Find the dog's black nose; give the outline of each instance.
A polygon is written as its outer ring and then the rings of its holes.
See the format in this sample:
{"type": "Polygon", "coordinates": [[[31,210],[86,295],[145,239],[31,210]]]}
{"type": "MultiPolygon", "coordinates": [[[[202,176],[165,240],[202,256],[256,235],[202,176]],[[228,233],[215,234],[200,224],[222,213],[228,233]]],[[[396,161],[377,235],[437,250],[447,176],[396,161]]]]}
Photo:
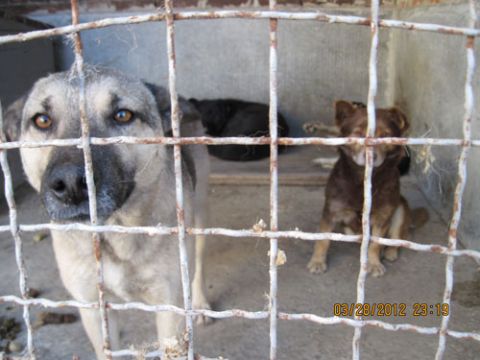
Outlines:
{"type": "Polygon", "coordinates": [[[88,193],[84,169],[83,166],[70,164],[66,164],[61,166],[57,166],[50,175],[49,183],[48,184],[51,191],[60,202],[70,205],[77,205],[88,200],[88,193]]]}

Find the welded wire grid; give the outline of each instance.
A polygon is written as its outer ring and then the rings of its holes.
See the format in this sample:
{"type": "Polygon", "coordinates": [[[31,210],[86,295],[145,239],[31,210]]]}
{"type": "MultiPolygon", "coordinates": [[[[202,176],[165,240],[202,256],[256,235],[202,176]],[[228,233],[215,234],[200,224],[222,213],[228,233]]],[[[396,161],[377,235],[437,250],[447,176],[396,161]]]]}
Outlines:
{"type": "Polygon", "coordinates": [[[393,324],[383,321],[358,318],[324,317],[313,314],[277,312],[277,259],[279,238],[294,238],[308,241],[327,240],[353,242],[361,242],[360,269],[357,284],[357,303],[364,303],[369,242],[402,247],[421,252],[430,252],[447,255],[446,280],[443,302],[449,304],[453,285],[453,264],[455,256],[467,256],[480,262],[480,251],[457,249],[457,231],[461,215],[462,199],[467,177],[467,158],[470,148],[480,146],[480,140],[471,139],[471,125],[474,107],[473,94],[473,76],[475,68],[474,41],[480,34],[480,30],[475,28],[476,22],[475,0],[470,0],[470,23],[468,28],[379,19],[379,0],[371,1],[371,17],[329,15],[314,11],[304,12],[276,11],[276,0],[269,1],[269,10],[261,11],[234,10],[214,11],[174,11],[172,0],[165,0],[165,10],[145,15],[105,19],[79,24],[77,0],[72,0],[72,25],[12,35],[0,36],[0,45],[60,35],[73,34],[75,59],[74,67],[79,79],[79,104],[82,136],[76,139],[59,139],[37,142],[6,142],[1,125],[0,164],[5,178],[5,194],[9,207],[10,225],[0,226],[0,232],[11,232],[14,239],[21,297],[10,295],[0,296],[0,302],[11,303],[23,306],[23,315],[27,331],[27,345],[23,355],[35,360],[35,352],[29,308],[36,305],[49,308],[70,307],[100,310],[105,356],[109,359],[124,355],[152,357],[162,355],[161,349],[145,354],[133,349],[110,350],[107,310],[141,310],[151,312],[170,311],[186,317],[187,359],[194,360],[192,317],[202,315],[214,318],[242,317],[248,319],[270,319],[270,360],[277,358],[277,320],[305,320],[324,325],[344,324],[355,329],[352,345],[352,359],[360,359],[361,331],[364,326],[374,326],[390,331],[406,331],[439,336],[436,360],[443,359],[447,335],[456,338],[480,341],[480,333],[456,331],[448,328],[449,316],[443,316],[440,327],[425,327],[408,324],[393,324]],[[270,138],[256,138],[233,137],[225,138],[195,137],[182,138],[180,132],[180,118],[176,86],[174,21],[194,19],[216,19],[221,18],[269,19],[270,55],[270,138]],[[311,20],[332,23],[370,26],[372,34],[369,65],[369,88],[367,104],[368,122],[367,136],[363,138],[277,138],[277,29],[279,20],[311,20]],[[167,48],[173,137],[136,138],[130,137],[93,138],[89,136],[89,126],[86,114],[85,83],[80,31],[117,25],[143,23],[153,21],[165,21],[167,26],[167,48]],[[465,108],[462,139],[434,138],[374,138],[376,122],[375,115],[375,98],[377,90],[377,54],[379,31],[381,27],[432,32],[465,36],[467,61],[465,87],[465,108]],[[448,246],[418,244],[404,239],[388,239],[371,234],[370,214],[372,205],[371,180],[373,165],[373,147],[380,144],[455,146],[463,147],[458,164],[458,178],[454,196],[453,212],[449,230],[448,246]],[[366,146],[366,160],[364,184],[364,204],[362,216],[363,235],[346,235],[335,233],[309,233],[301,231],[278,231],[278,144],[295,146],[308,144],[334,146],[346,144],[360,144],[366,146]],[[186,144],[270,144],[270,230],[247,229],[237,230],[218,228],[186,228],[184,218],[181,155],[180,146],[186,144]],[[174,165],[176,185],[177,227],[129,227],[98,224],[90,145],[120,144],[155,144],[174,145],[174,165]],[[238,309],[219,311],[192,308],[185,242],[186,235],[200,234],[234,237],[254,237],[270,239],[270,289],[268,310],[255,312],[238,309]],[[83,149],[89,198],[90,224],[75,223],[67,224],[40,224],[26,225],[18,224],[11,175],[6,155],[8,149],[47,146],[77,146],[83,149]],[[111,303],[104,300],[101,249],[102,236],[106,233],[143,234],[154,235],[178,235],[184,307],[165,304],[150,305],[138,302],[111,303]],[[97,302],[87,303],[72,300],[54,301],[44,298],[28,298],[27,275],[23,261],[21,232],[33,232],[46,229],[66,232],[74,230],[92,232],[97,268],[99,298],[97,302]]]}

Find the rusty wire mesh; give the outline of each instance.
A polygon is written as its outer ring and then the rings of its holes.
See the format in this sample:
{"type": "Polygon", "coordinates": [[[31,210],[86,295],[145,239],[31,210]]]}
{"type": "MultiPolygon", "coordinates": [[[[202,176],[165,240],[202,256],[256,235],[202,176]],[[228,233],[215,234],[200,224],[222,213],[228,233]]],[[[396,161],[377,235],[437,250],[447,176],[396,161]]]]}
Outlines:
{"type": "MultiPolygon", "coordinates": [[[[192,316],[204,315],[214,318],[242,317],[248,319],[270,319],[270,360],[277,358],[277,320],[304,320],[325,325],[343,324],[355,328],[352,344],[352,359],[359,359],[362,330],[367,325],[390,331],[408,331],[439,336],[436,360],[443,359],[447,335],[454,338],[480,341],[480,333],[456,331],[448,328],[449,316],[444,316],[440,327],[425,327],[408,324],[394,324],[377,320],[367,320],[360,318],[324,317],[313,314],[286,313],[277,311],[277,268],[278,238],[293,238],[309,241],[330,239],[336,241],[361,242],[360,267],[357,283],[357,303],[364,303],[368,245],[370,241],[385,245],[403,247],[416,251],[443,254],[447,256],[445,276],[446,280],[443,302],[449,305],[453,283],[453,263],[456,256],[468,256],[480,262],[480,251],[457,249],[457,231],[461,216],[462,198],[466,182],[467,160],[470,148],[480,146],[480,140],[471,138],[471,124],[474,115],[473,78],[475,67],[474,42],[480,33],[476,26],[475,0],[470,0],[470,19],[468,28],[379,19],[379,0],[371,0],[371,17],[331,15],[316,11],[302,12],[276,11],[276,0],[269,0],[269,10],[261,11],[234,10],[212,11],[174,11],[173,0],[165,0],[165,10],[145,15],[104,19],[85,23],[78,23],[78,0],[71,0],[72,25],[11,35],[0,36],[0,45],[15,42],[21,42],[53,36],[72,34],[74,39],[75,69],[80,79],[79,104],[82,135],[75,139],[57,139],[35,142],[6,142],[1,125],[0,162],[5,181],[5,194],[9,208],[10,225],[0,226],[0,232],[11,232],[15,243],[15,253],[19,274],[20,297],[11,295],[0,296],[0,302],[23,306],[23,316],[27,331],[26,357],[36,359],[29,309],[33,306],[51,308],[66,307],[98,309],[101,314],[104,351],[107,358],[129,355],[140,355],[139,350],[127,349],[114,351],[110,348],[107,309],[120,310],[135,309],[150,312],[170,311],[185,316],[188,341],[187,359],[194,360],[192,316]],[[174,22],[179,20],[221,18],[269,19],[270,59],[269,66],[270,88],[270,137],[256,138],[235,137],[223,138],[199,137],[182,138],[179,129],[179,107],[176,86],[174,22]],[[277,29],[279,20],[306,20],[367,26],[371,28],[371,41],[369,67],[369,88],[367,104],[368,122],[367,136],[363,138],[277,138],[277,29]],[[140,138],[128,137],[92,138],[89,134],[89,125],[85,110],[86,105],[83,68],[82,45],[79,32],[116,25],[144,23],[165,20],[167,28],[167,46],[173,137],[140,138]],[[376,122],[375,115],[375,98],[377,91],[377,53],[380,28],[426,31],[466,37],[466,52],[467,56],[463,129],[463,138],[374,138],[376,122]],[[381,238],[370,233],[370,222],[373,157],[373,146],[386,143],[400,145],[460,146],[462,150],[458,163],[458,177],[454,197],[453,212],[449,228],[448,246],[418,244],[409,240],[381,238]],[[300,231],[278,231],[278,145],[318,145],[335,146],[354,143],[366,146],[366,162],[364,182],[364,201],[362,217],[362,235],[346,235],[335,233],[311,233],[300,231]],[[270,144],[270,230],[236,230],[220,228],[187,228],[184,221],[182,176],[180,147],[185,144],[270,144]],[[176,184],[177,226],[134,227],[97,225],[95,188],[90,147],[96,145],[121,144],[157,144],[174,145],[174,165],[176,184]],[[239,309],[220,311],[192,308],[185,242],[185,236],[199,234],[265,238],[270,240],[270,289],[268,311],[247,311],[239,309]],[[11,174],[6,155],[8,149],[46,146],[76,146],[83,149],[90,210],[90,223],[18,225],[11,174]],[[101,242],[103,233],[118,233],[160,235],[178,235],[184,304],[183,308],[167,304],[150,305],[138,302],[118,303],[107,302],[104,297],[101,242]],[[97,269],[98,302],[86,303],[72,300],[54,301],[44,298],[28,298],[27,275],[22,254],[21,232],[33,232],[46,229],[67,232],[73,230],[91,232],[94,244],[97,269]]],[[[141,355],[149,357],[162,355],[159,350],[141,355]]]]}

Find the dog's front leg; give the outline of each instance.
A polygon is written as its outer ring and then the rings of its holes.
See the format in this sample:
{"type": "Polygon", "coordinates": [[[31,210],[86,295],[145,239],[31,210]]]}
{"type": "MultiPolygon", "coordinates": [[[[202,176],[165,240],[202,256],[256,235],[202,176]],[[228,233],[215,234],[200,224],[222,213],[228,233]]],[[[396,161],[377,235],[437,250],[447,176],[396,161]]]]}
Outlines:
{"type": "MultiPolygon", "coordinates": [[[[307,266],[311,273],[324,273],[327,269],[327,255],[330,243],[330,240],[321,240],[315,242],[314,251],[310,261],[307,266]]],[[[332,232],[334,227],[332,222],[323,215],[320,225],[320,232],[324,233],[327,232],[332,232]]]]}
{"type": "MultiPolygon", "coordinates": [[[[98,360],[106,359],[104,352],[104,348],[101,324],[101,318],[98,310],[88,309],[80,309],[80,312],[82,323],[91,343],[93,346],[98,360]]],[[[114,350],[119,348],[119,335],[116,316],[117,315],[110,311],[108,312],[109,330],[110,348],[114,350]]]]}
{"type": "MultiPolygon", "coordinates": [[[[204,229],[207,225],[208,211],[208,182],[209,172],[208,153],[205,147],[201,147],[194,152],[198,158],[197,163],[201,165],[197,171],[198,182],[195,193],[194,212],[194,220],[196,228],[204,229]]],[[[192,286],[192,305],[194,309],[211,309],[210,305],[206,297],[205,284],[204,264],[206,253],[206,235],[197,235],[195,238],[195,271],[192,286]]],[[[207,324],[213,321],[211,318],[201,315],[196,317],[197,324],[207,324]]]]}
{"type": "Polygon", "coordinates": [[[158,340],[162,350],[174,346],[179,346],[175,344],[181,344],[183,343],[182,339],[185,334],[185,318],[172,312],[158,312],[156,315],[156,323],[158,340]]]}
{"type": "MultiPolygon", "coordinates": [[[[192,304],[194,309],[210,309],[210,305],[205,295],[205,279],[203,261],[204,261],[206,242],[206,237],[203,235],[197,235],[195,241],[195,273],[192,285],[192,304]]],[[[197,324],[207,324],[213,321],[211,318],[206,316],[201,315],[196,318],[197,324]]],[[[203,228],[204,224],[200,225],[197,224],[197,228],[203,228]]]]}
{"type": "MultiPolygon", "coordinates": [[[[381,253],[383,245],[374,242],[370,242],[368,252],[368,273],[375,277],[383,276],[386,270],[385,267],[381,262],[381,253]]],[[[372,227],[372,236],[384,237],[386,233],[385,227],[374,224],[372,227]]]]}

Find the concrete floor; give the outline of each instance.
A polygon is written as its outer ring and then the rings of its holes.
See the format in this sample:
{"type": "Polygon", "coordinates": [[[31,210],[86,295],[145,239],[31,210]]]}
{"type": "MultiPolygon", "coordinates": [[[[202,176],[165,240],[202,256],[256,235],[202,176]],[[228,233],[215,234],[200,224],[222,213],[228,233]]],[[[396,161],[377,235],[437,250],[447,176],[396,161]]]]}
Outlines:
{"type": "MultiPolygon", "coordinates": [[[[287,253],[287,262],[279,270],[279,311],[302,313],[306,312],[326,316],[333,316],[333,303],[354,303],[359,264],[359,246],[355,244],[334,243],[331,250],[329,271],[323,275],[312,275],[305,268],[312,250],[312,244],[298,240],[282,240],[278,246],[287,253]]],[[[268,266],[268,241],[254,238],[237,239],[220,237],[210,237],[206,269],[208,296],[216,310],[237,308],[249,310],[263,310],[267,308],[266,295],[269,289],[268,266]]],[[[401,317],[378,318],[393,323],[408,323],[424,326],[439,326],[442,319],[436,316],[413,317],[411,307],[416,302],[435,304],[443,300],[445,256],[402,250],[399,258],[395,263],[387,264],[387,273],[383,278],[367,278],[366,302],[407,303],[407,317],[401,317]]],[[[209,356],[220,356],[231,359],[268,359],[268,320],[234,319],[216,320],[209,326],[196,328],[195,335],[196,352],[209,356]]],[[[320,359],[331,360],[350,359],[353,329],[345,326],[322,326],[311,323],[279,321],[278,359],[320,359]]],[[[261,218],[268,222],[268,186],[213,185],[210,191],[209,207],[211,226],[239,229],[249,228],[261,218]]],[[[361,344],[362,359],[390,359],[394,360],[433,359],[439,337],[405,332],[389,332],[374,328],[364,329],[361,344]]],[[[461,331],[480,331],[480,275],[477,264],[470,259],[457,258],[455,262],[455,290],[452,302],[450,328],[461,331]]],[[[316,231],[323,202],[324,187],[316,186],[280,186],[279,221],[281,230],[298,228],[305,231],[316,231]]],[[[44,326],[33,332],[39,359],[71,359],[74,353],[84,360],[94,357],[80,323],[44,326]]],[[[42,291],[42,297],[56,300],[68,299],[69,295],[62,287],[54,261],[50,238],[34,243],[31,234],[23,234],[25,258],[29,275],[28,284],[42,291]]],[[[18,274],[16,270],[13,242],[9,234],[1,233],[0,238],[0,294],[18,294],[18,274]]],[[[133,311],[128,313],[123,332],[124,345],[154,342],[155,336],[151,315],[133,311]]],[[[25,224],[47,221],[39,200],[27,186],[17,192],[20,221],[25,224]]],[[[447,225],[440,220],[433,209],[429,209],[431,218],[427,225],[415,231],[411,239],[420,243],[446,244],[447,225]]],[[[448,337],[445,359],[480,359],[480,344],[472,340],[456,340],[448,337]]],[[[412,180],[407,178],[404,182],[403,191],[412,207],[428,206],[412,180]]],[[[0,304],[0,316],[16,317],[21,322],[21,309],[7,304],[0,304]]],[[[8,224],[8,213],[4,209],[0,214],[0,224],[8,224]]],[[[25,330],[17,340],[25,344],[25,330]]],[[[33,308],[33,319],[41,309],[33,308]]]]}

